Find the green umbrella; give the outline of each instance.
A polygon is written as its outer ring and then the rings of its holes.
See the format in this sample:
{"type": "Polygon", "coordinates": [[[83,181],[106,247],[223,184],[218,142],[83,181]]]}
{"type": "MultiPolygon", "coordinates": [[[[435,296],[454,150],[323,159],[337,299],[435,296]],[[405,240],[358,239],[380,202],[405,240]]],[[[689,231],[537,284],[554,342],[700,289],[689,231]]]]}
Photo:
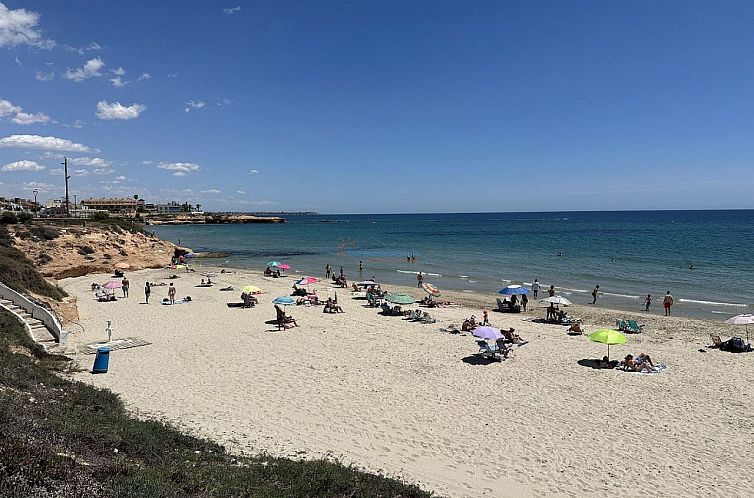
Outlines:
{"type": "Polygon", "coordinates": [[[600,329],[589,334],[588,338],[594,342],[604,343],[608,345],[608,361],[609,359],[609,345],[623,344],[627,343],[627,339],[625,335],[617,330],[609,329],[600,329]]]}
{"type": "Polygon", "coordinates": [[[397,304],[413,304],[416,300],[411,296],[406,294],[398,293],[394,293],[392,294],[388,294],[385,296],[385,300],[392,303],[397,304]]]}

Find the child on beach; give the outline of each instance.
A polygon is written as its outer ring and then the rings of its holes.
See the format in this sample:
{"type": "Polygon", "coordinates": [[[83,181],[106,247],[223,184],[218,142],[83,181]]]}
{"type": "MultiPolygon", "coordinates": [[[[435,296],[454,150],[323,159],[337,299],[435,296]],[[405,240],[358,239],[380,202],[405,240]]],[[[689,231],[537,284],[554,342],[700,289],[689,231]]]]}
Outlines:
{"type": "Polygon", "coordinates": [[[486,310],[483,310],[483,318],[482,325],[486,325],[489,326],[490,324],[488,317],[488,310],[484,309],[486,310]]]}
{"type": "Polygon", "coordinates": [[[647,296],[645,299],[644,303],[645,307],[644,311],[649,311],[650,306],[652,301],[651,294],[647,294],[647,296]]]}

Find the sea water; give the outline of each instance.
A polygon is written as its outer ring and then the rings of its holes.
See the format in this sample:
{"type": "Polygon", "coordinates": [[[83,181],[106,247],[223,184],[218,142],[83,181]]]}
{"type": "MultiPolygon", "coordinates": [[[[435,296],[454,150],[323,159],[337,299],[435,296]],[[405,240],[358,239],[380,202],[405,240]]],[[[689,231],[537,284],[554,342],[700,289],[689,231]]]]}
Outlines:
{"type": "Polygon", "coordinates": [[[289,216],[286,224],[151,226],[156,235],[199,251],[220,251],[228,256],[217,260],[203,260],[203,264],[263,268],[270,259],[290,264],[294,274],[322,277],[326,263],[337,273],[342,265],[350,282],[374,277],[385,283],[415,285],[417,272],[441,289],[488,293],[492,305],[497,291],[508,284],[530,285],[536,277],[544,289],[555,284],[558,293],[577,303],[591,303],[591,291],[597,283],[601,286],[598,304],[628,310],[640,310],[647,294],[653,295],[652,311],[661,312],[663,295],[669,289],[675,299],[674,314],[721,320],[733,315],[752,311],[754,266],[754,210],[727,211],[657,211],[519,213],[343,215],[289,216]],[[361,260],[364,272],[357,272],[361,260]]]}

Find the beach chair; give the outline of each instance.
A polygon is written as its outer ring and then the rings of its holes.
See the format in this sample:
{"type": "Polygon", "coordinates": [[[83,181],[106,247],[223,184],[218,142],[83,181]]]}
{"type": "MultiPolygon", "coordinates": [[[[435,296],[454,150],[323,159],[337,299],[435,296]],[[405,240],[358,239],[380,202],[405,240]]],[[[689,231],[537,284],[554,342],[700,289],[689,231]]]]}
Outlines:
{"type": "Polygon", "coordinates": [[[626,331],[627,326],[625,321],[623,320],[616,320],[616,329],[623,332],[624,331],[626,331]]]}
{"type": "Polygon", "coordinates": [[[509,303],[502,299],[498,298],[496,300],[498,310],[501,311],[507,310],[508,308],[509,303]]]}
{"type": "Polygon", "coordinates": [[[644,326],[645,325],[640,325],[635,321],[637,320],[627,320],[625,324],[626,328],[625,331],[631,333],[641,333],[644,326]]]}
{"type": "Polygon", "coordinates": [[[483,358],[491,360],[496,360],[500,361],[504,358],[500,353],[501,351],[497,343],[490,345],[487,341],[483,340],[476,340],[478,347],[479,345],[479,350],[477,354],[483,358]]]}

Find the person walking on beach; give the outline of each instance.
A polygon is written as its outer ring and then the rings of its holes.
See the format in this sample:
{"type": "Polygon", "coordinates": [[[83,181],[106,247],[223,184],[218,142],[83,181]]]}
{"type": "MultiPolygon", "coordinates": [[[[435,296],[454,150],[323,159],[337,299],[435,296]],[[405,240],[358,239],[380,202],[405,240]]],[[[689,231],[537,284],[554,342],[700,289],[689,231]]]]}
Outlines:
{"type": "Polygon", "coordinates": [[[534,282],[531,286],[531,290],[533,291],[533,296],[535,300],[538,296],[538,292],[540,289],[540,285],[538,281],[535,277],[534,282]]]}
{"type": "Polygon", "coordinates": [[[645,299],[644,304],[645,308],[644,311],[649,311],[650,306],[652,301],[651,294],[647,294],[647,296],[645,299]]]}
{"type": "Polygon", "coordinates": [[[329,280],[332,271],[331,266],[327,263],[325,269],[325,278],[329,280]]]}
{"type": "Polygon", "coordinates": [[[523,294],[521,297],[521,305],[523,312],[527,312],[528,298],[526,294],[523,294]]]}
{"type": "Polygon", "coordinates": [[[175,305],[176,288],[172,282],[169,284],[168,293],[168,297],[171,305],[175,305]]]}
{"type": "Polygon", "coordinates": [[[358,270],[360,274],[363,272],[363,265],[362,261],[359,262],[359,266],[358,270]]]}
{"type": "Polygon", "coordinates": [[[600,286],[597,284],[593,290],[592,292],[593,302],[590,304],[596,304],[596,302],[600,286]]]}
{"type": "Polygon", "coordinates": [[[554,285],[551,285],[549,289],[548,288],[548,293],[549,297],[551,297],[555,296],[555,290],[554,285]]]}
{"type": "Polygon", "coordinates": [[[344,275],[344,269],[342,265],[340,267],[340,276],[343,277],[344,275]]]}
{"type": "Polygon", "coordinates": [[[488,311],[487,309],[483,310],[483,318],[482,325],[484,326],[488,326],[490,325],[488,311]]]}
{"type": "Polygon", "coordinates": [[[668,290],[665,295],[663,301],[663,305],[665,312],[665,316],[670,316],[671,314],[671,308],[674,303],[674,300],[669,290],[668,290]]]}
{"type": "Polygon", "coordinates": [[[420,288],[422,287],[423,282],[424,278],[422,272],[420,271],[417,275],[417,287],[420,288]]]}
{"type": "Polygon", "coordinates": [[[122,284],[123,298],[128,297],[129,285],[130,283],[125,275],[121,283],[122,284]]]}
{"type": "Polygon", "coordinates": [[[145,300],[146,304],[149,304],[149,298],[151,294],[151,287],[149,282],[147,281],[145,285],[144,294],[145,292],[145,300]]]}

